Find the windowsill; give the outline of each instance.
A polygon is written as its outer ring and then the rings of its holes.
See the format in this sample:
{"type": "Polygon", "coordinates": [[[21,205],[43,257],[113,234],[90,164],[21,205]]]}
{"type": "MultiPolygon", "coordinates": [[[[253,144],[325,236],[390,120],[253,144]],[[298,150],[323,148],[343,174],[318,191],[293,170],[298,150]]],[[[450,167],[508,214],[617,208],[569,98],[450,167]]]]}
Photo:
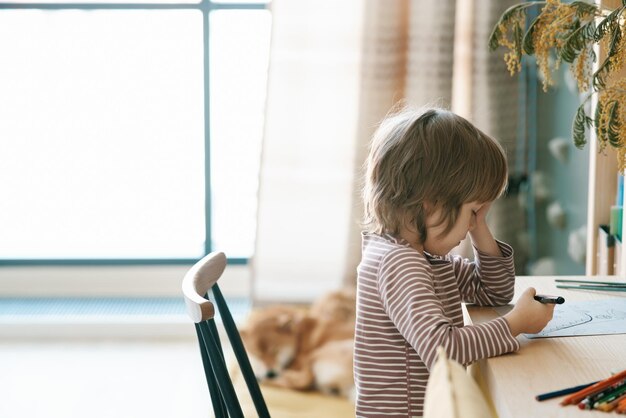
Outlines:
{"type": "Polygon", "coordinates": [[[25,339],[122,339],[179,339],[196,338],[193,324],[188,320],[169,318],[152,318],[144,320],[126,320],[116,319],[109,321],[105,321],[101,318],[95,319],[85,318],[80,321],[70,321],[57,318],[50,318],[37,320],[17,320],[13,319],[6,321],[0,320],[0,333],[4,338],[25,339]]]}
{"type": "MultiPolygon", "coordinates": [[[[16,338],[156,338],[196,338],[193,323],[186,314],[183,300],[176,298],[1,298],[0,303],[0,336],[16,338]]],[[[250,309],[250,300],[246,298],[230,298],[227,302],[230,311],[236,323],[243,323],[250,309]]],[[[218,314],[215,322],[221,322],[218,314]]]]}
{"type": "MultiPolygon", "coordinates": [[[[0,297],[182,297],[181,288],[182,280],[191,265],[153,266],[146,266],[26,266],[0,267],[0,297]]],[[[246,265],[229,265],[219,282],[223,294],[227,297],[250,297],[250,268],[246,265]]]]}

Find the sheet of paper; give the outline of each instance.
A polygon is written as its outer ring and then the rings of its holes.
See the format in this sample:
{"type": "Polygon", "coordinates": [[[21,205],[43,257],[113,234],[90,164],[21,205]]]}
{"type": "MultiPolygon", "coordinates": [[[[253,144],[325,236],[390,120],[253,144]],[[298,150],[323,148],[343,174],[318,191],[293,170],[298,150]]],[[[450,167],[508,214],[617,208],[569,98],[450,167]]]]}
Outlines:
{"type": "MultiPolygon", "coordinates": [[[[626,334],[626,298],[574,302],[566,302],[561,305],[556,305],[553,318],[539,334],[523,334],[529,338],[540,338],[574,336],[616,334],[626,334]]],[[[501,315],[511,310],[509,306],[495,308],[501,315]]]]}

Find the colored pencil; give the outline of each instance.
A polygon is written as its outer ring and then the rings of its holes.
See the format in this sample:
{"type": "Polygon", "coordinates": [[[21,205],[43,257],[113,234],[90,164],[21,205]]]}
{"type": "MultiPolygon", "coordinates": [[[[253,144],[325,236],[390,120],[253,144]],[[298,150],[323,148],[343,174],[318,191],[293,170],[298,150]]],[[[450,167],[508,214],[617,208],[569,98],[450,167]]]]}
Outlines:
{"type": "Polygon", "coordinates": [[[585,397],[582,401],[577,404],[580,409],[587,409],[587,410],[595,408],[595,404],[600,402],[604,399],[611,394],[615,393],[615,390],[620,389],[626,380],[623,380],[611,385],[585,397]]]}
{"type": "Polygon", "coordinates": [[[600,281],[580,280],[579,280],[557,279],[555,279],[555,282],[560,283],[575,283],[582,284],[597,285],[616,286],[620,287],[621,286],[626,286],[626,282],[604,282],[600,281]]]}
{"type": "Polygon", "coordinates": [[[592,290],[606,291],[621,292],[626,292],[626,286],[603,286],[581,285],[572,286],[566,285],[561,285],[557,284],[556,287],[562,289],[569,289],[592,290]]]}
{"type": "Polygon", "coordinates": [[[613,401],[618,398],[622,395],[626,393],[626,381],[622,381],[622,382],[619,386],[615,387],[606,394],[596,401],[593,405],[593,409],[597,409],[601,405],[613,401]]]}
{"type": "Polygon", "coordinates": [[[626,394],[622,394],[621,396],[609,402],[602,404],[597,407],[597,409],[605,412],[609,412],[617,408],[621,401],[626,401],[626,394]]]}
{"type": "Polygon", "coordinates": [[[563,396],[577,392],[590,386],[599,382],[597,381],[586,384],[580,385],[573,387],[559,390],[538,395],[535,397],[537,401],[541,401],[551,399],[557,397],[563,396]]]}
{"type": "Polygon", "coordinates": [[[577,404],[581,401],[586,397],[590,395],[598,392],[626,378],[626,370],[621,372],[586,388],[572,394],[565,398],[560,405],[577,404]]]}
{"type": "Polygon", "coordinates": [[[626,399],[620,400],[615,410],[619,413],[622,414],[622,413],[626,413],[626,399]]]}

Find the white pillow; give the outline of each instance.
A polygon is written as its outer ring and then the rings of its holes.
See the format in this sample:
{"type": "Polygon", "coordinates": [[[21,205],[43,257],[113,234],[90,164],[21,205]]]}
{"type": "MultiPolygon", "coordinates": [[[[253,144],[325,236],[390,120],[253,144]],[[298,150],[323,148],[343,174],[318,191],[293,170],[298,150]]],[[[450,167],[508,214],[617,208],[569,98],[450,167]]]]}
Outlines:
{"type": "Polygon", "coordinates": [[[424,404],[424,418],[495,418],[493,413],[476,382],[468,375],[464,367],[454,360],[449,360],[444,349],[440,346],[437,351],[438,357],[431,370],[427,386],[424,404]]]}

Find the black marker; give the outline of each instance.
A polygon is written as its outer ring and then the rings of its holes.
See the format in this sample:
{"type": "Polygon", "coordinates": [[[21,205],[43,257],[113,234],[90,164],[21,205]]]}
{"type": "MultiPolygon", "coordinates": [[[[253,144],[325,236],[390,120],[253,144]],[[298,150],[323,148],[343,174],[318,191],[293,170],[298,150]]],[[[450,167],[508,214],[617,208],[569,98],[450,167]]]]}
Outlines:
{"type": "Polygon", "coordinates": [[[554,304],[562,304],[566,301],[563,297],[557,296],[537,295],[535,295],[534,298],[535,300],[545,304],[549,303],[554,304]]]}

